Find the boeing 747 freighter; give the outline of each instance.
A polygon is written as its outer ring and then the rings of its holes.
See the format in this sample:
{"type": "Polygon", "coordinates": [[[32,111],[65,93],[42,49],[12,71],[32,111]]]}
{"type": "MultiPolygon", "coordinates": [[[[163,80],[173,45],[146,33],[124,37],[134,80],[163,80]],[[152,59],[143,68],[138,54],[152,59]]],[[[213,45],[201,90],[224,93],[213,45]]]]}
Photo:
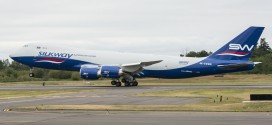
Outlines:
{"type": "MultiPolygon", "coordinates": [[[[20,63],[27,65],[31,68],[36,67],[50,69],[60,70],[79,71],[81,78],[88,80],[96,80],[100,78],[107,78],[112,79],[111,84],[118,87],[123,85],[126,86],[138,86],[137,78],[142,77],[148,77],[172,79],[194,77],[233,72],[252,70],[258,62],[248,61],[265,27],[250,27],[211,55],[207,57],[201,58],[185,57],[148,54],[125,53],[117,52],[101,51],[91,50],[75,49],[71,47],[66,47],[34,43],[25,45],[14,53],[10,55],[12,59],[20,63]]],[[[34,75],[32,69],[28,76],[33,77],[34,75]]]]}

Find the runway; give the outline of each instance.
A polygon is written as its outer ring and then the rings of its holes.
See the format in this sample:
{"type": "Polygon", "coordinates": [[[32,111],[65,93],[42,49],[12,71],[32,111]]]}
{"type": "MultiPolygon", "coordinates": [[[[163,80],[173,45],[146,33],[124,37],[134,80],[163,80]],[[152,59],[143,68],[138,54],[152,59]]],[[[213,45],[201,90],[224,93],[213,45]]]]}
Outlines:
{"type": "Polygon", "coordinates": [[[250,113],[235,113],[229,112],[225,113],[221,112],[149,112],[139,111],[135,112],[127,111],[113,111],[109,112],[105,111],[92,111],[84,112],[86,111],[74,112],[65,111],[61,112],[20,112],[4,113],[0,113],[0,124],[15,125],[19,124],[22,125],[79,125],[91,125],[89,124],[98,125],[183,125],[221,125],[225,124],[230,125],[271,125],[272,119],[272,113],[256,113],[258,112],[250,113]]]}
{"type": "Polygon", "coordinates": [[[205,98],[187,98],[165,97],[144,97],[128,96],[134,94],[138,94],[146,92],[152,92],[168,90],[186,89],[207,88],[238,88],[242,89],[255,88],[272,88],[272,86],[149,86],[127,87],[100,86],[44,86],[46,87],[40,86],[4,86],[0,88],[0,90],[60,90],[74,90],[78,89],[83,90],[99,90],[96,92],[92,92],[78,93],[55,95],[41,96],[18,98],[4,99],[0,100],[0,109],[2,110],[6,108],[11,108],[19,106],[40,105],[50,105],[54,104],[61,105],[79,105],[83,104],[102,105],[167,105],[188,104],[198,102],[205,100],[205,98]]]}
{"type": "Polygon", "coordinates": [[[14,87],[10,86],[8,87],[1,87],[0,91],[1,90],[68,90],[83,89],[88,90],[93,89],[98,91],[94,92],[89,92],[55,95],[40,96],[30,97],[18,98],[4,99],[0,100],[0,109],[13,108],[18,106],[41,105],[50,105],[54,104],[61,105],[79,105],[83,104],[102,105],[170,105],[185,104],[197,102],[204,100],[203,98],[186,98],[164,97],[144,97],[130,96],[128,95],[149,92],[153,92],[158,91],[178,89],[179,88],[162,86],[160,87],[152,86],[144,87],[146,86],[136,87],[123,87],[119,88],[115,87],[101,87],[79,86],[53,86],[43,87],[39,86],[25,87],[14,87]]]}
{"type": "MultiPolygon", "coordinates": [[[[108,111],[76,111],[40,112],[6,112],[0,111],[0,124],[37,124],[41,125],[46,124],[63,124],[67,125],[78,124],[97,124],[101,125],[114,123],[119,125],[128,124],[163,124],[167,125],[186,124],[207,124],[211,125],[216,124],[242,124],[247,124],[270,125],[272,121],[271,113],[217,113],[179,112],[134,112],[126,111],[122,112],[114,111],[106,112],[108,111]]],[[[165,97],[140,97],[130,96],[128,95],[149,92],[154,92],[158,91],[182,89],[203,88],[238,88],[242,89],[255,88],[272,88],[272,86],[266,86],[149,86],[127,87],[95,86],[97,87],[87,86],[29,86],[25,87],[15,86],[9,86],[1,87],[0,90],[65,90],[69,89],[71,90],[80,89],[87,90],[91,89],[98,90],[95,92],[86,92],[65,94],[30,97],[7,99],[0,100],[0,109],[2,110],[7,108],[11,108],[19,106],[48,105],[56,104],[59,105],[65,104],[66,105],[79,105],[83,104],[98,105],[169,105],[188,104],[202,101],[206,98],[187,98],[165,97]]]]}

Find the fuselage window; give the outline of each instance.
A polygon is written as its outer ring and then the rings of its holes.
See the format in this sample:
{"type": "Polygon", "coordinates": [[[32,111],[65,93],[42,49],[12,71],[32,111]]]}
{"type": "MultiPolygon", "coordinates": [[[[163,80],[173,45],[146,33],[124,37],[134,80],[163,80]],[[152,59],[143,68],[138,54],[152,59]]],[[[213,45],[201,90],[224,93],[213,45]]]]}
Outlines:
{"type": "Polygon", "coordinates": [[[23,47],[28,47],[28,45],[24,45],[23,47]]]}

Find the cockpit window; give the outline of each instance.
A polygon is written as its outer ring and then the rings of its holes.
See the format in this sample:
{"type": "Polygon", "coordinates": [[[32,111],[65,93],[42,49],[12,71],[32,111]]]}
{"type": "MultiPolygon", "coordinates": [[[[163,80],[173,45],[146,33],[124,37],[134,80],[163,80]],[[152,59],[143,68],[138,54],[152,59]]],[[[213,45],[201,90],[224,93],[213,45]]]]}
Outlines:
{"type": "Polygon", "coordinates": [[[41,47],[37,46],[37,49],[41,49],[41,47]]]}
{"type": "Polygon", "coordinates": [[[23,47],[28,47],[28,45],[24,45],[23,47]]]}

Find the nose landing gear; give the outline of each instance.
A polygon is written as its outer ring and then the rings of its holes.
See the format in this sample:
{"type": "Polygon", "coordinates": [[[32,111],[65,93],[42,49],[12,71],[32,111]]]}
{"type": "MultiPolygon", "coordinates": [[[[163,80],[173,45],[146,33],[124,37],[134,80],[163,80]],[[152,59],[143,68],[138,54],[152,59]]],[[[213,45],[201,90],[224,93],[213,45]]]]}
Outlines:
{"type": "Polygon", "coordinates": [[[35,73],[34,75],[33,70],[31,67],[30,70],[29,77],[35,77],[35,73]]]}

